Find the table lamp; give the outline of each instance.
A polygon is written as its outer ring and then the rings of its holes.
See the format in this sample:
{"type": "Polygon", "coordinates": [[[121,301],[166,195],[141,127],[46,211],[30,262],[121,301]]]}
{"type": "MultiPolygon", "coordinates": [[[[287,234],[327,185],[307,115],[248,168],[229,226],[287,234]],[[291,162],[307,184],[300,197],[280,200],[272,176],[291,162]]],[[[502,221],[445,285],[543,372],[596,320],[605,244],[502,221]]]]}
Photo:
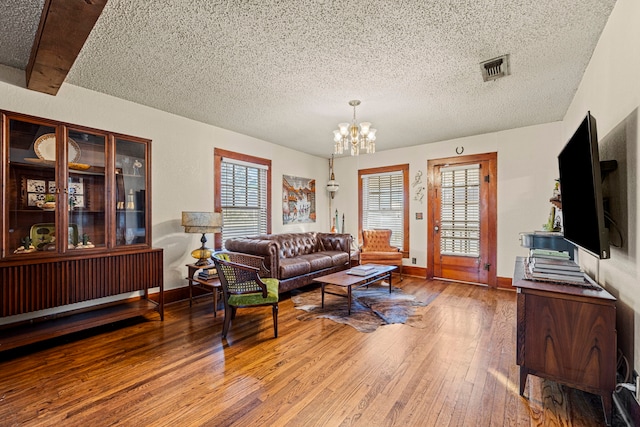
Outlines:
{"type": "Polygon", "coordinates": [[[211,212],[182,212],[182,225],[187,233],[202,233],[201,242],[201,247],[191,252],[191,256],[199,260],[194,265],[201,266],[210,264],[211,250],[205,246],[207,241],[205,233],[218,233],[222,231],[222,226],[223,222],[221,213],[211,212]]]}

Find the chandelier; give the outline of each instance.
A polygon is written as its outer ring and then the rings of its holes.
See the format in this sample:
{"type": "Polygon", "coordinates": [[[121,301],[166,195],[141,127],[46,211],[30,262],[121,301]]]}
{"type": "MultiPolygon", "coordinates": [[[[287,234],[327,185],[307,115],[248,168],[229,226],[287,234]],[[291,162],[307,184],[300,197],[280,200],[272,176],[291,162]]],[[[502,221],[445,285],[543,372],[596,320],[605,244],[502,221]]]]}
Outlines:
{"type": "Polygon", "coordinates": [[[353,107],[353,119],[352,123],[339,123],[338,130],[334,130],[334,154],[340,155],[347,151],[353,156],[359,155],[361,151],[367,154],[375,153],[375,149],[376,129],[371,128],[371,123],[367,122],[361,122],[358,127],[356,123],[356,107],[362,103],[358,100],[350,100],[349,105],[353,107]]]}

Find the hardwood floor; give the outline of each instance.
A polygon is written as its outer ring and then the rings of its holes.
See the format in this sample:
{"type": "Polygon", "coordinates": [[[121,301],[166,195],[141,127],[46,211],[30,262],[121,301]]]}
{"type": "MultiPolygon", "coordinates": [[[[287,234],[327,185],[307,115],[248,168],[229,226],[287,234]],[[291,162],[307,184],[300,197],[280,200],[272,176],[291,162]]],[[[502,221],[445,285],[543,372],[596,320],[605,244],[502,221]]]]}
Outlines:
{"type": "Polygon", "coordinates": [[[188,301],[166,306],[164,323],[154,314],[146,320],[129,321],[14,351],[0,353],[0,425],[122,426],[347,426],[601,426],[604,422],[600,400],[595,396],[529,376],[524,399],[518,395],[518,369],[515,363],[515,292],[406,277],[398,286],[422,299],[433,299],[426,311],[431,327],[422,329],[400,324],[383,326],[373,333],[362,333],[324,318],[300,322],[288,294],[280,304],[279,338],[273,338],[270,308],[239,309],[226,341],[221,339],[222,311],[214,319],[211,298],[199,298],[190,309],[188,301]]]}

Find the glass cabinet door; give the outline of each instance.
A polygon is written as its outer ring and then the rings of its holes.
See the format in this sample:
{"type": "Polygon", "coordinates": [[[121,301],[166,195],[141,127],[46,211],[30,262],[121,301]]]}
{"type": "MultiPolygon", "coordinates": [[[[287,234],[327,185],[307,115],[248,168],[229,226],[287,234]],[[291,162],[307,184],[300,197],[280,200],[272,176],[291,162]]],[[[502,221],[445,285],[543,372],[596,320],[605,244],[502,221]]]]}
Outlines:
{"type": "Polygon", "coordinates": [[[106,247],[107,225],[105,209],[106,184],[105,180],[106,136],[78,130],[70,129],[66,137],[67,147],[59,147],[58,136],[64,134],[64,127],[12,118],[9,122],[9,134],[8,143],[9,151],[7,204],[8,208],[8,243],[5,255],[22,254],[64,253],[77,250],[106,247]],[[67,157],[67,168],[60,159],[67,157]]]}
{"type": "Polygon", "coordinates": [[[147,243],[146,229],[147,213],[147,190],[146,186],[147,164],[147,145],[139,142],[116,138],[115,172],[116,176],[116,207],[115,242],[116,246],[121,246],[147,243]]]}
{"type": "Polygon", "coordinates": [[[8,217],[6,223],[8,227],[6,235],[7,246],[4,255],[21,254],[30,254],[42,251],[57,251],[56,235],[58,218],[56,211],[58,201],[56,160],[57,156],[56,135],[56,128],[46,123],[30,122],[9,118],[8,149],[9,160],[8,167],[8,185],[6,191],[7,211],[8,217]]]}
{"type": "Polygon", "coordinates": [[[77,144],[77,152],[68,151],[68,175],[66,193],[66,199],[68,218],[69,243],[74,243],[74,249],[88,249],[105,247],[107,240],[107,224],[105,208],[106,190],[105,172],[106,162],[106,136],[80,130],[68,129],[69,139],[77,144]]]}

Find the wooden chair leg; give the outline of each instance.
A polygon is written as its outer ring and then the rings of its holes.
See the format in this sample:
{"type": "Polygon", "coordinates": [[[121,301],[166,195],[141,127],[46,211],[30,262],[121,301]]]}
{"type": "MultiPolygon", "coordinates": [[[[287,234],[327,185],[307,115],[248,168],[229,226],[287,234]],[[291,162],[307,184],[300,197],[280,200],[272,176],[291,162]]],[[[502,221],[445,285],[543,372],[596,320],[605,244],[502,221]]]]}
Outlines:
{"type": "Polygon", "coordinates": [[[225,304],[225,309],[223,326],[222,337],[226,338],[230,325],[232,316],[232,312],[234,311],[234,308],[230,307],[225,304]]]}
{"type": "Polygon", "coordinates": [[[274,333],[276,339],[278,336],[278,305],[277,303],[272,306],[272,312],[274,328],[274,333]]]}

